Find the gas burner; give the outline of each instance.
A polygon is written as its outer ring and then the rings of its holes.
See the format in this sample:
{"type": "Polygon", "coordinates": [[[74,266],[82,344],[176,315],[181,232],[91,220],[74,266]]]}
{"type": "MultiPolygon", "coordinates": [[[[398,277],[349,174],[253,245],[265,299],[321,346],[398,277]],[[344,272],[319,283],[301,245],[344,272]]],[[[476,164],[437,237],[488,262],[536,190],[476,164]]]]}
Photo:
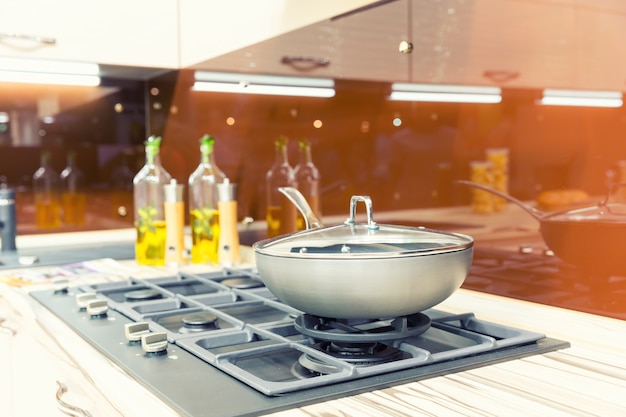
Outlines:
{"type": "Polygon", "coordinates": [[[218,317],[206,311],[200,311],[202,312],[193,313],[182,317],[181,321],[183,325],[180,330],[180,333],[192,333],[215,329],[218,327],[216,325],[218,317]]]}
{"type": "Polygon", "coordinates": [[[220,284],[227,286],[231,288],[244,289],[248,289],[255,288],[263,286],[262,282],[252,278],[245,278],[239,277],[241,278],[233,278],[222,280],[220,284]]]}
{"type": "Polygon", "coordinates": [[[304,314],[297,317],[295,321],[295,327],[297,331],[318,341],[365,343],[397,340],[421,334],[430,327],[431,321],[429,317],[422,313],[417,313],[407,316],[388,319],[333,319],[304,314]]]}
{"type": "Polygon", "coordinates": [[[136,290],[127,292],[124,294],[126,301],[143,301],[157,299],[162,298],[162,294],[158,290],[152,289],[142,289],[140,290],[136,290]]]}
{"type": "MultiPolygon", "coordinates": [[[[403,351],[388,345],[379,342],[365,343],[354,343],[332,342],[327,341],[314,344],[313,347],[329,355],[359,367],[362,367],[386,363],[401,359],[406,355],[403,351]]],[[[338,367],[306,354],[299,356],[298,363],[303,369],[298,368],[297,372],[305,378],[309,373],[313,376],[336,373],[340,371],[338,367]]]]}

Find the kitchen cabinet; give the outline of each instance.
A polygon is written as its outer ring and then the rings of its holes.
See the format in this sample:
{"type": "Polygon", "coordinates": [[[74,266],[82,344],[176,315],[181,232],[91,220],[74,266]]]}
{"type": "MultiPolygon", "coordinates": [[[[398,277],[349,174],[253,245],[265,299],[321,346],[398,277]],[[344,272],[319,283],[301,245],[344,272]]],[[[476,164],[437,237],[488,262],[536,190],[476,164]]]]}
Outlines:
{"type": "Polygon", "coordinates": [[[58,2],[51,2],[44,0],[0,0],[0,56],[96,62],[100,64],[162,68],[178,68],[178,29],[177,12],[178,2],[174,0],[137,0],[130,2],[122,0],[97,1],[65,0],[58,2]],[[47,43],[41,40],[20,38],[19,36],[52,39],[54,43],[47,43]],[[17,35],[17,37],[1,35],[17,35]]]}
{"type": "Polygon", "coordinates": [[[552,2],[471,0],[463,2],[444,0],[436,3],[426,0],[412,0],[411,21],[414,47],[411,77],[413,82],[424,82],[485,85],[491,84],[529,88],[565,88],[622,90],[624,82],[623,76],[626,64],[622,58],[626,48],[621,40],[625,35],[624,14],[626,8],[623,2],[610,0],[599,2],[567,0],[552,2]]]}
{"type": "MultiPolygon", "coordinates": [[[[626,35],[624,3],[617,0],[605,0],[601,2],[566,0],[543,2],[508,0],[497,1],[487,0],[398,0],[336,20],[322,20],[289,32],[274,31],[273,36],[258,36],[247,44],[233,44],[217,53],[198,56],[187,64],[199,62],[203,68],[232,71],[311,75],[353,79],[385,81],[406,81],[420,83],[478,85],[495,85],[518,88],[563,88],[597,90],[622,90],[624,82],[626,47],[620,40],[626,35]],[[330,60],[328,65],[313,68],[290,66],[280,63],[283,56],[319,57],[330,60]],[[397,49],[401,40],[411,41],[413,48],[411,53],[403,54],[397,49]]],[[[194,44],[184,37],[187,29],[183,23],[183,47],[194,44]]]]}
{"type": "MultiPolygon", "coordinates": [[[[395,43],[398,33],[390,27],[390,33],[383,35],[377,31],[369,31],[355,38],[351,32],[356,14],[332,21],[331,18],[361,7],[378,3],[374,1],[356,0],[338,2],[330,0],[318,1],[313,3],[281,1],[252,2],[243,0],[220,3],[218,8],[214,3],[200,0],[180,0],[180,11],[181,67],[192,67],[198,69],[272,73],[294,73],[298,70],[280,63],[283,55],[307,56],[330,58],[333,64],[329,67],[307,75],[325,75],[340,76],[346,71],[341,69],[355,61],[351,55],[371,51],[371,41],[378,42],[381,38],[395,43]]],[[[365,13],[370,20],[377,19],[377,12],[396,13],[397,7],[394,2],[384,7],[378,7],[365,13]]],[[[388,65],[388,56],[379,56],[381,66],[388,65]]]]}

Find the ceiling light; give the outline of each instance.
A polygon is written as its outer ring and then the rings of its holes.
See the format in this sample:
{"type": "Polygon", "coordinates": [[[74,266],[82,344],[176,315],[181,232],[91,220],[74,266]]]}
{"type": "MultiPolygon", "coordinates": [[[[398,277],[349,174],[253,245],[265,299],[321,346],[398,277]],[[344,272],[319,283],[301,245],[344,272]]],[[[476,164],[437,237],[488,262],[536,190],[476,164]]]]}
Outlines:
{"type": "Polygon", "coordinates": [[[320,78],[275,76],[267,75],[245,74],[196,71],[195,76],[195,82],[192,89],[196,91],[250,94],[298,96],[329,98],[335,96],[334,83],[333,79],[320,78]]]}
{"type": "Polygon", "coordinates": [[[0,82],[25,83],[67,85],[92,86],[100,85],[99,66],[94,63],[61,61],[0,57],[0,82]]]}
{"type": "Polygon", "coordinates": [[[540,104],[545,105],[576,106],[601,107],[610,107],[614,108],[623,106],[622,92],[618,91],[600,91],[572,90],[544,89],[543,96],[540,101],[540,104]]]}
{"type": "Polygon", "coordinates": [[[389,97],[390,100],[403,101],[447,102],[468,103],[498,103],[502,100],[500,88],[496,87],[467,86],[451,85],[412,84],[411,83],[392,83],[392,91],[389,97]]]}

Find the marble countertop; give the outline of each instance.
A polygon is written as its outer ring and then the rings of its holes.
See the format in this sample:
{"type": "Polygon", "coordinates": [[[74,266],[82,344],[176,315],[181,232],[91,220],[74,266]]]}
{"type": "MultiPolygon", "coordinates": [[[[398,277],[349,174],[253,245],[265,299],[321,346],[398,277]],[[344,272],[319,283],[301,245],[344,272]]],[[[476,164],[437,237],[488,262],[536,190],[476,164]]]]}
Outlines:
{"type": "MultiPolygon", "coordinates": [[[[461,289],[437,307],[452,312],[474,312],[478,318],[543,333],[550,337],[570,341],[570,348],[388,388],[272,414],[276,417],[291,416],[503,416],[626,416],[626,321],[618,320],[461,289]]],[[[19,288],[0,283],[0,369],[0,416],[67,415],[59,407],[55,396],[60,382],[68,388],[62,399],[94,416],[120,416],[143,415],[176,416],[175,412],[111,362],[28,296],[29,288],[41,288],[45,283],[19,288]]],[[[512,208],[507,213],[477,219],[482,228],[472,229],[477,241],[488,243],[496,232],[499,239],[537,236],[535,220],[515,222],[512,208]]],[[[103,261],[108,272],[78,277],[76,282],[119,279],[119,271],[132,271],[150,275],[167,274],[167,268],[138,268],[133,261],[113,262],[103,261]]],[[[466,222],[475,216],[449,209],[447,219],[466,222]]],[[[88,239],[116,240],[120,235],[96,233],[88,239]]],[[[243,258],[249,260],[253,257],[249,248],[244,248],[243,258]]],[[[28,268],[29,274],[47,268],[28,268]]],[[[407,218],[414,218],[415,213],[406,213],[407,218]]],[[[420,217],[426,218],[428,212],[420,212],[420,217]]],[[[71,238],[85,240],[84,235],[71,238]]],[[[395,219],[404,213],[394,213],[395,219]]],[[[442,212],[435,213],[440,220],[442,212]]],[[[4,275],[12,271],[0,271],[4,275]]]]}

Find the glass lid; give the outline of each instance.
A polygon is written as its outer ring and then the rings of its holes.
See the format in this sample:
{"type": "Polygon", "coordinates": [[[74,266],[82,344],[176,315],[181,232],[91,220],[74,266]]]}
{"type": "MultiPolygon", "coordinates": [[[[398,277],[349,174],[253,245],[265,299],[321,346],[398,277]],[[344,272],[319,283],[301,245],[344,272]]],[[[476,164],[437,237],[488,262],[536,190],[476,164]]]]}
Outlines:
{"type": "Polygon", "coordinates": [[[270,255],[309,258],[321,257],[328,258],[363,257],[379,257],[429,255],[465,249],[473,245],[473,238],[465,235],[438,231],[421,227],[398,226],[375,223],[372,216],[371,203],[369,197],[353,196],[351,202],[351,215],[343,224],[327,227],[321,227],[294,233],[261,241],[254,244],[254,248],[256,252],[270,255]],[[355,206],[358,201],[362,201],[366,204],[367,216],[367,223],[359,224],[355,223],[356,211],[355,206]]]}

